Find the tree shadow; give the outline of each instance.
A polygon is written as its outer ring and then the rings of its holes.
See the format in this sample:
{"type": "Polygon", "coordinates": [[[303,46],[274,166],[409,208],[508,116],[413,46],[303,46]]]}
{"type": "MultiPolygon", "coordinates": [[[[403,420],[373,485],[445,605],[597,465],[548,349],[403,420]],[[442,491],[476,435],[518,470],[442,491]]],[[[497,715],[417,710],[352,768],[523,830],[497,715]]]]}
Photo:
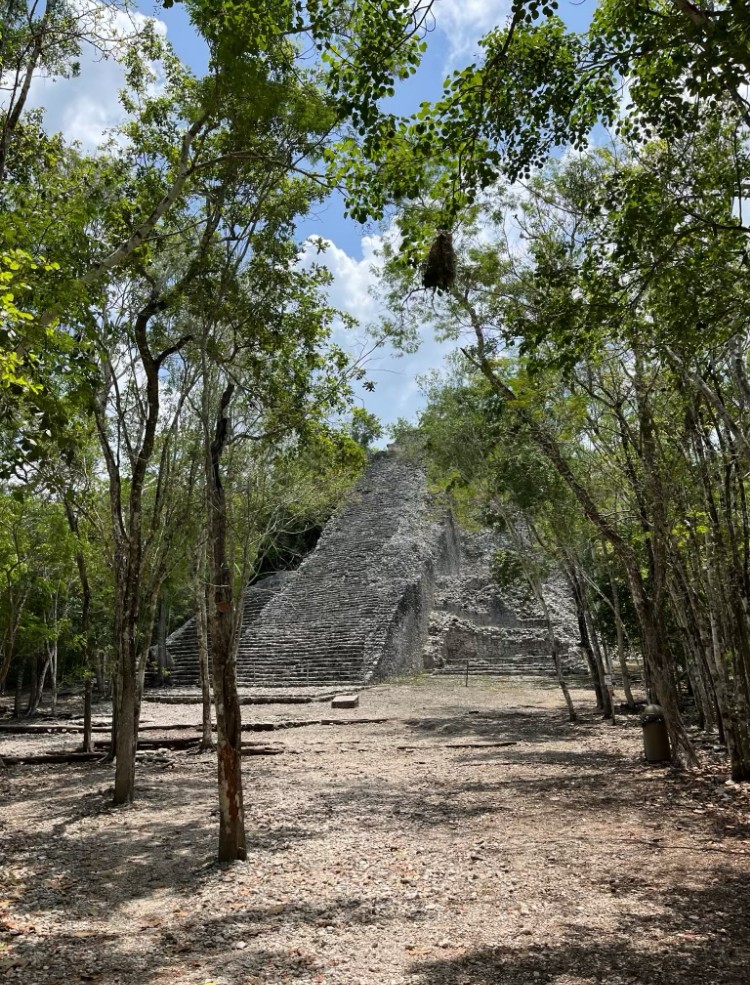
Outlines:
{"type": "Polygon", "coordinates": [[[126,935],[85,930],[46,937],[42,968],[38,944],[33,938],[20,940],[12,956],[24,967],[33,967],[35,985],[63,981],[91,981],[111,985],[126,977],[130,980],[154,981],[162,971],[165,981],[173,980],[169,969],[175,969],[174,978],[182,977],[186,966],[204,967],[211,978],[221,975],[232,981],[246,981],[276,983],[301,979],[310,981],[310,975],[324,968],[325,945],[337,933],[372,926],[380,927],[395,915],[391,897],[340,896],[317,904],[294,903],[253,905],[241,900],[231,902],[225,914],[207,918],[196,908],[181,910],[179,924],[165,916],[147,916],[142,920],[137,949],[131,946],[126,935]],[[319,943],[312,947],[311,936],[319,943]]]}
{"type": "Polygon", "coordinates": [[[567,924],[561,939],[525,944],[521,936],[515,946],[488,947],[467,950],[441,959],[413,963],[408,969],[416,985],[522,985],[555,983],[574,985],[682,985],[692,982],[704,985],[741,985],[749,979],[750,951],[746,928],[750,925],[750,874],[718,868],[709,884],[697,889],[685,884],[662,891],[656,875],[643,890],[656,905],[651,913],[621,913],[616,929],[606,934],[584,926],[567,924]]]}
{"type": "MultiPolygon", "coordinates": [[[[83,915],[153,897],[168,888],[191,894],[216,870],[214,859],[218,824],[213,785],[204,777],[182,776],[169,790],[171,812],[166,820],[160,809],[165,797],[164,778],[152,770],[142,770],[136,801],[130,807],[112,807],[110,787],[91,790],[92,776],[77,766],[76,794],[66,793],[64,783],[72,785],[70,771],[29,796],[31,802],[44,801],[52,823],[48,830],[28,830],[15,837],[12,851],[27,874],[28,890],[24,895],[24,906],[28,911],[64,909],[83,915]],[[86,885],[85,898],[67,899],[61,887],[86,885]]],[[[316,837],[317,831],[308,819],[299,824],[283,822],[270,826],[248,825],[248,851],[270,854],[286,852],[298,842],[316,837]]],[[[111,781],[111,768],[95,768],[106,782],[111,781]]]]}
{"type": "Polygon", "coordinates": [[[466,710],[451,716],[416,718],[403,720],[404,727],[417,736],[439,736],[448,739],[471,738],[488,741],[505,739],[536,744],[553,741],[577,742],[581,735],[599,728],[602,721],[594,716],[582,716],[577,723],[569,723],[563,711],[552,713],[540,710],[503,710],[490,712],[466,710]]]}

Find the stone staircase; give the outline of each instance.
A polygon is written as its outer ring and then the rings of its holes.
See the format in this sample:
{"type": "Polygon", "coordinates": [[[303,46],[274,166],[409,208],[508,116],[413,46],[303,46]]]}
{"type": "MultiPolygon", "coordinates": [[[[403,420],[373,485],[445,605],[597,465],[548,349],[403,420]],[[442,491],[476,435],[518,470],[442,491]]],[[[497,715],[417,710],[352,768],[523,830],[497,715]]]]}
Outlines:
{"type": "MultiPolygon", "coordinates": [[[[198,661],[197,620],[194,616],[166,639],[167,657],[167,673],[166,683],[171,687],[188,687],[200,684],[198,661]]],[[[290,572],[280,572],[260,579],[246,589],[243,605],[242,633],[255,622],[264,608],[273,597],[294,574],[290,572]]]]}
{"type": "Polygon", "coordinates": [[[458,556],[451,523],[444,510],[436,510],[427,493],[424,472],[392,452],[376,453],[347,504],[327,526],[316,548],[301,565],[295,577],[278,593],[240,639],[236,671],[241,684],[264,686],[302,686],[327,683],[356,684],[421,668],[421,649],[426,632],[436,571],[458,566],[458,556]]]}

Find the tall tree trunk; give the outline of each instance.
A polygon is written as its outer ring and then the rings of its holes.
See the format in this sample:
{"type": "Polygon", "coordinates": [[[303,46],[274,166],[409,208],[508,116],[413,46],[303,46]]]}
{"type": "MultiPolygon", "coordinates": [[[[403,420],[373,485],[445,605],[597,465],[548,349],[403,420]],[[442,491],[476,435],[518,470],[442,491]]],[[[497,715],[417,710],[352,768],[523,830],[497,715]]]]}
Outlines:
{"type": "Polygon", "coordinates": [[[131,802],[134,798],[135,786],[135,771],[139,718],[139,687],[135,643],[126,631],[126,638],[119,641],[119,668],[116,693],[115,736],[115,766],[114,803],[120,805],[131,802]]]}
{"type": "Polygon", "coordinates": [[[100,699],[105,696],[106,686],[105,651],[101,648],[96,651],[95,665],[96,683],[97,694],[100,699]]]}
{"type": "Polygon", "coordinates": [[[27,715],[32,715],[37,712],[42,702],[47,673],[50,668],[52,655],[49,641],[45,642],[46,652],[41,671],[37,677],[36,681],[32,681],[32,688],[27,715]]]}
{"type": "Polygon", "coordinates": [[[104,760],[106,762],[114,762],[116,754],[117,724],[118,702],[117,694],[118,690],[118,667],[115,665],[112,670],[110,682],[110,694],[112,711],[109,749],[104,760]]]}
{"type": "MultiPolygon", "coordinates": [[[[91,735],[86,738],[86,720],[88,716],[90,734],[92,680],[91,657],[91,642],[89,637],[92,594],[88,574],[88,569],[81,536],[79,520],[70,495],[62,496],[69,528],[77,541],[76,560],[82,599],[80,625],[80,634],[83,644],[84,686],[84,729],[83,752],[92,752],[91,735]]],[[[100,682],[100,672],[97,659],[97,690],[100,698],[103,692],[103,680],[100,682]]]]}
{"type": "Polygon", "coordinates": [[[56,638],[52,644],[52,648],[50,656],[51,692],[51,710],[53,715],[57,713],[58,691],[58,657],[59,653],[58,642],[56,638]]]}
{"type": "Polygon", "coordinates": [[[583,586],[572,563],[566,570],[567,580],[572,590],[576,608],[576,614],[580,640],[580,646],[585,656],[595,692],[597,704],[597,710],[605,711],[608,695],[597,664],[593,648],[590,639],[583,586]]]}
{"type": "Polygon", "coordinates": [[[16,681],[14,701],[14,718],[21,718],[21,708],[23,687],[24,669],[24,661],[19,661],[16,677],[16,681]]]}
{"type": "Polygon", "coordinates": [[[39,657],[37,653],[33,653],[30,660],[31,670],[31,683],[29,691],[29,698],[25,714],[28,716],[32,713],[32,708],[36,694],[38,690],[39,676],[39,657]]]}
{"type": "Polygon", "coordinates": [[[93,752],[92,735],[92,696],[93,682],[92,678],[89,674],[85,679],[84,690],[84,710],[83,737],[81,751],[88,753],[93,752]]]}
{"type": "Polygon", "coordinates": [[[584,616],[599,681],[602,697],[602,713],[605,718],[611,718],[613,713],[611,694],[605,666],[594,623],[586,594],[586,589],[582,586],[582,591],[584,595],[584,616]]]}
{"type": "Polygon", "coordinates": [[[619,593],[613,571],[608,564],[610,584],[612,595],[618,659],[623,681],[623,687],[628,708],[631,712],[635,711],[636,705],[633,697],[629,669],[628,670],[624,640],[624,634],[621,613],[619,593]]]}
{"type": "Polygon", "coordinates": [[[199,661],[200,679],[202,695],[202,728],[201,751],[214,750],[212,730],[211,697],[209,655],[208,610],[205,573],[206,565],[206,545],[204,540],[201,545],[198,556],[195,586],[196,621],[199,661]]]}
{"type": "Polygon", "coordinates": [[[221,473],[221,458],[229,433],[228,409],[235,387],[231,384],[222,393],[214,436],[207,458],[207,489],[209,548],[214,595],[209,611],[209,630],[217,724],[218,791],[220,823],[218,856],[220,863],[246,859],[246,849],[241,764],[241,714],[236,682],[235,626],[232,577],[227,555],[227,533],[228,523],[225,494],[221,473]]]}

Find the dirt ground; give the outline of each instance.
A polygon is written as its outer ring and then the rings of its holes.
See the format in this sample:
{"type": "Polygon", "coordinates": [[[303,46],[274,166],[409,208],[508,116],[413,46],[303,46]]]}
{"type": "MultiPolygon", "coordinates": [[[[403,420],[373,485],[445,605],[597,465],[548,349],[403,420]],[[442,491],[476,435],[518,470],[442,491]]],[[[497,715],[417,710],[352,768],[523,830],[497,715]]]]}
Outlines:
{"type": "MultiPolygon", "coordinates": [[[[244,766],[249,859],[226,869],[216,866],[215,764],[210,754],[154,750],[139,755],[139,800],[126,810],[110,807],[112,767],[99,764],[12,766],[0,772],[0,976],[3,982],[45,985],[97,982],[103,985],[238,985],[309,982],[397,985],[747,985],[750,970],[750,785],[731,784],[720,751],[704,743],[702,769],[689,775],[643,763],[640,725],[624,716],[616,726],[594,717],[589,693],[573,692],[583,711],[582,722],[568,724],[559,692],[547,682],[428,679],[364,690],[357,710],[333,712],[328,704],[245,706],[242,720],[270,727],[246,738],[283,750],[280,755],[247,757],[244,766]]],[[[7,755],[74,747],[79,737],[63,734],[3,735],[0,751],[7,755]]],[[[145,704],[146,725],[199,724],[200,708],[194,705],[145,704]]]]}

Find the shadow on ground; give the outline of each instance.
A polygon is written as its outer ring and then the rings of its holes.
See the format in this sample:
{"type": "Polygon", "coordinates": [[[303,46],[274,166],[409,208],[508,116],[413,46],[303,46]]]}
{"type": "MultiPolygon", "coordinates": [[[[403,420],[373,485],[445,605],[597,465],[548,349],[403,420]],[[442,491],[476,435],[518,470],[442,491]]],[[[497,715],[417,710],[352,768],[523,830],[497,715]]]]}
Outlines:
{"type": "Polygon", "coordinates": [[[681,985],[690,980],[701,985],[743,985],[748,979],[748,951],[746,930],[750,923],[750,873],[742,876],[718,869],[711,885],[696,890],[682,885],[665,892],[653,889],[656,913],[640,917],[628,915],[620,919],[615,931],[599,932],[579,926],[569,927],[562,944],[548,948],[542,943],[525,948],[521,937],[516,947],[470,949],[438,960],[415,962],[408,968],[416,985],[523,985],[555,983],[570,985],[681,985]]]}
{"type": "Polygon", "coordinates": [[[530,710],[464,711],[451,715],[412,718],[403,721],[403,725],[416,736],[451,739],[474,737],[489,740],[504,738],[533,743],[564,740],[574,741],[581,733],[596,726],[594,722],[583,721],[572,726],[561,712],[552,714],[538,710],[530,710]]]}

